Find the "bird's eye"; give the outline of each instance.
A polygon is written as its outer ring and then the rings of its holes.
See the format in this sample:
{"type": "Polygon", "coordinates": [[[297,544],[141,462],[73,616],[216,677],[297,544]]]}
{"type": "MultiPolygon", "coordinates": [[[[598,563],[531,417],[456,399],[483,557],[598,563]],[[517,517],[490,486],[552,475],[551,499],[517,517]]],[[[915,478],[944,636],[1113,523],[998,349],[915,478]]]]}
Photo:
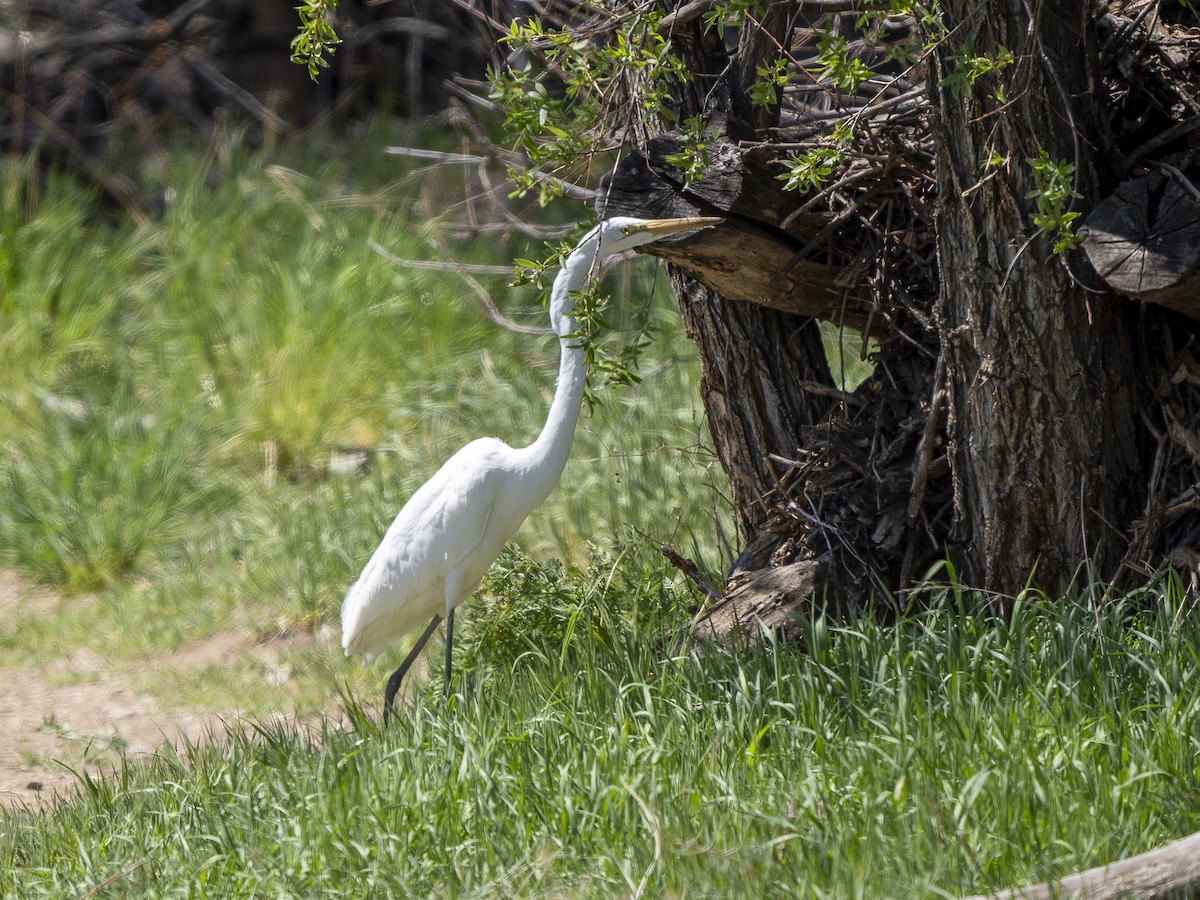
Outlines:
{"type": "Polygon", "coordinates": [[[620,229],[622,235],[629,236],[633,231],[633,226],[622,226],[620,229]]]}

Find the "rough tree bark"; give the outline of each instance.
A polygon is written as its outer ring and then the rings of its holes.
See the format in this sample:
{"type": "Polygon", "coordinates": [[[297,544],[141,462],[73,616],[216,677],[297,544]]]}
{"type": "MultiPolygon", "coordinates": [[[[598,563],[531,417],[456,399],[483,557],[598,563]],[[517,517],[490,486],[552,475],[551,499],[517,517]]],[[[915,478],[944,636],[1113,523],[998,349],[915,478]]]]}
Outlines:
{"type": "Polygon", "coordinates": [[[941,282],[938,317],[949,388],[950,456],[956,494],[952,538],[969,582],[1012,596],[1036,567],[1038,581],[1054,590],[1072,579],[1090,558],[1098,568],[1087,576],[1110,578],[1124,553],[1125,530],[1144,500],[1146,446],[1137,423],[1147,381],[1133,351],[1134,306],[1106,292],[1088,291],[1051,250],[1048,237],[1029,238],[1033,205],[1040,190],[1026,161],[1042,151],[1049,159],[1071,161],[1078,201],[1090,208],[1114,178],[1106,163],[1115,155],[1096,97],[1100,74],[1090,1],[1029,5],[950,0],[942,5],[948,36],[934,55],[933,75],[940,210],[938,236],[941,282]],[[1007,101],[988,100],[986,82],[963,91],[949,78],[970,41],[973,53],[996,56],[1002,47],[1015,48],[1017,69],[1007,101]],[[980,164],[994,153],[1006,160],[1006,176],[983,180],[980,164]]]}
{"type": "Polygon", "coordinates": [[[803,426],[819,421],[830,405],[828,397],[793,387],[800,381],[832,388],[817,321],[751,304],[731,302],[677,269],[672,275],[687,334],[699,347],[702,366],[701,389],[708,421],[720,423],[721,440],[715,445],[721,464],[730,477],[731,493],[743,535],[756,535],[766,523],[769,513],[763,501],[775,478],[768,461],[772,454],[791,453],[803,426]]]}

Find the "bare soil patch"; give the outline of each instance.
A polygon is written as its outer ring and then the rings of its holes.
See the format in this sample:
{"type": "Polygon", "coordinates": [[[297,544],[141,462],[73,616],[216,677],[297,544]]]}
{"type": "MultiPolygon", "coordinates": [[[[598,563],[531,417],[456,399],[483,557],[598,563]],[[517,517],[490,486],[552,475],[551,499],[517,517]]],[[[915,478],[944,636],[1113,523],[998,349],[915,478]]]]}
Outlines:
{"type": "MultiPolygon", "coordinates": [[[[95,773],[121,749],[129,756],[151,753],[165,744],[183,739],[195,743],[226,733],[223,723],[238,720],[241,711],[233,709],[216,713],[174,708],[136,688],[128,675],[113,671],[96,654],[80,651],[44,665],[0,666],[0,804],[8,807],[37,806],[78,787],[77,777],[58,760],[78,768],[88,758],[85,768],[95,773]]],[[[225,665],[247,656],[288,677],[278,660],[286,648],[314,638],[305,634],[289,634],[267,642],[249,634],[231,631],[210,636],[158,659],[147,657],[143,669],[199,670],[211,665],[225,665]]],[[[27,585],[10,573],[0,571],[0,618],[8,622],[32,614],[52,612],[62,601],[53,591],[27,585]]]]}

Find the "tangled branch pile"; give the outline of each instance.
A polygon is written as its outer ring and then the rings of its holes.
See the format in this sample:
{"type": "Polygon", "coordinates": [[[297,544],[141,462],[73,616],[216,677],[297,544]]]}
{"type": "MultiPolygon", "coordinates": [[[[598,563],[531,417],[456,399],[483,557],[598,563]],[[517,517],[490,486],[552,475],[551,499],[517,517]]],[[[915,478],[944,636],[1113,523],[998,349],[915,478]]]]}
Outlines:
{"type": "MultiPolygon", "coordinates": [[[[931,171],[923,92],[894,91],[909,107],[894,115],[882,89],[854,112],[869,141],[888,147],[882,163],[871,157],[850,159],[833,183],[807,199],[801,209],[823,206],[830,227],[853,215],[859,227],[852,231],[854,246],[842,248],[844,279],[866,288],[869,308],[867,330],[885,344],[875,376],[821,426],[811,430],[799,459],[783,473],[774,501],[774,529],[788,536],[777,552],[785,559],[798,548],[842,546],[838,567],[868,563],[885,573],[900,565],[900,583],[908,583],[914,567],[936,559],[939,536],[945,536],[952,498],[942,443],[941,403],[942,377],[937,365],[913,365],[914,358],[935,359],[936,259],[931,243],[933,188],[918,176],[931,171]],[[877,551],[874,560],[860,559],[864,545],[877,551]],[[904,399],[928,398],[921,406],[904,399]]],[[[1200,169],[1200,18],[1184,6],[1173,7],[1170,19],[1157,3],[1112,3],[1099,19],[1108,108],[1120,159],[1110,177],[1126,181],[1157,171],[1183,185],[1194,201],[1179,215],[1190,223],[1169,238],[1190,253],[1200,253],[1200,196],[1193,185],[1200,169]]],[[[1166,366],[1145,376],[1155,387],[1157,448],[1145,515],[1131,525],[1132,539],[1124,566],[1145,576],[1145,566],[1167,562],[1191,574],[1194,591],[1200,568],[1200,371],[1193,323],[1167,320],[1149,329],[1143,339],[1164,343],[1145,359],[1165,359],[1166,366]]],[[[1171,267],[1169,306],[1200,319],[1200,273],[1193,267],[1171,267]]],[[[1144,251],[1166,228],[1143,220],[1143,229],[1127,241],[1144,251]]],[[[1164,265],[1152,256],[1140,259],[1139,277],[1148,279],[1164,265]]],[[[1089,220],[1088,241],[1107,219],[1102,207],[1089,220]]]]}

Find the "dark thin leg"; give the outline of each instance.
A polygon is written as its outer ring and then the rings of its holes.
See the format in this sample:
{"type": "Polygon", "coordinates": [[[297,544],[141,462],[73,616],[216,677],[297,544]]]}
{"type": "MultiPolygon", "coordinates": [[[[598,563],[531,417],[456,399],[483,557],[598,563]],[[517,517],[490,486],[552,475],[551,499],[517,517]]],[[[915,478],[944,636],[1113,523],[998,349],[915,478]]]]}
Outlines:
{"type": "Polygon", "coordinates": [[[446,619],[446,635],[444,696],[448,696],[450,692],[450,687],[452,656],[454,611],[452,608],[448,613],[446,619]]]}
{"type": "Polygon", "coordinates": [[[409,653],[388,680],[385,691],[383,716],[384,726],[388,724],[390,715],[393,710],[393,704],[395,696],[403,679],[441,620],[441,616],[435,615],[429,625],[419,638],[409,653]]]}

